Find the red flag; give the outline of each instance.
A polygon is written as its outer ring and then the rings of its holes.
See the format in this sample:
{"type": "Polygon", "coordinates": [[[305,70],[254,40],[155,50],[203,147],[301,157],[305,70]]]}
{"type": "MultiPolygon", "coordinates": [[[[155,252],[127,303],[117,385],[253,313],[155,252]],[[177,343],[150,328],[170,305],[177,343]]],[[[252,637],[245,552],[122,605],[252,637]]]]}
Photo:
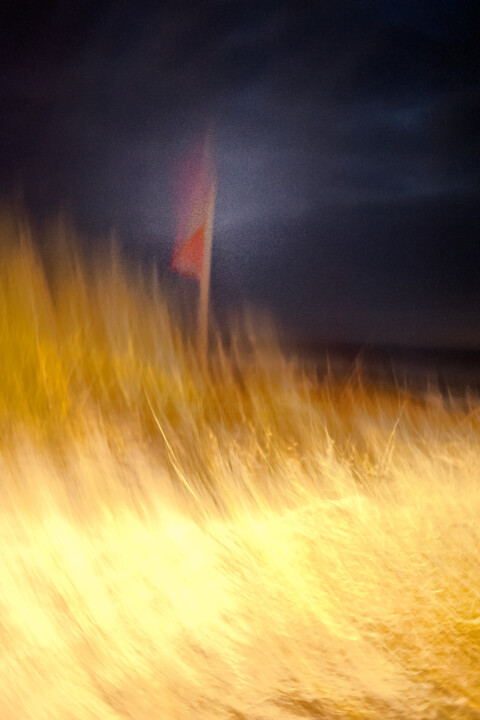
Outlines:
{"type": "Polygon", "coordinates": [[[208,224],[209,213],[213,212],[211,205],[211,199],[214,193],[215,180],[210,142],[207,138],[202,145],[194,150],[180,167],[180,180],[177,227],[177,232],[171,265],[171,269],[182,275],[200,280],[205,269],[206,231],[208,224]]]}
{"type": "Polygon", "coordinates": [[[204,241],[205,225],[204,222],[185,242],[181,238],[177,238],[172,258],[171,269],[185,276],[200,279],[203,271],[204,241]]]}

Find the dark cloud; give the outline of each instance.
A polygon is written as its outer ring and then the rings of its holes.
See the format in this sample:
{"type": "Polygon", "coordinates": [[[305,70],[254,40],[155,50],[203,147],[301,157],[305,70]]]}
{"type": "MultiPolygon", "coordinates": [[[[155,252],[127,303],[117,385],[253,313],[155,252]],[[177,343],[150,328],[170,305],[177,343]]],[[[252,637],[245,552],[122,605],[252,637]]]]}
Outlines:
{"type": "Polygon", "coordinates": [[[348,333],[383,335],[416,325],[419,343],[424,327],[436,327],[438,340],[449,336],[440,323],[448,305],[471,343],[475,324],[468,319],[480,302],[472,269],[479,260],[475,247],[478,234],[480,93],[477,54],[478,3],[465,0],[416,3],[412,0],[344,0],[328,3],[286,0],[171,2],[62,1],[37,3],[6,0],[0,10],[0,150],[3,159],[0,188],[6,194],[21,180],[28,205],[43,213],[66,204],[83,227],[96,231],[115,227],[129,245],[156,247],[166,262],[174,233],[170,185],[176,158],[212,119],[215,124],[220,183],[216,217],[217,234],[213,273],[217,296],[227,306],[252,299],[272,305],[287,318],[301,317],[312,333],[326,331],[322,307],[348,333]],[[282,288],[289,282],[288,305],[282,288]],[[411,322],[423,306],[423,316],[411,322]]]}

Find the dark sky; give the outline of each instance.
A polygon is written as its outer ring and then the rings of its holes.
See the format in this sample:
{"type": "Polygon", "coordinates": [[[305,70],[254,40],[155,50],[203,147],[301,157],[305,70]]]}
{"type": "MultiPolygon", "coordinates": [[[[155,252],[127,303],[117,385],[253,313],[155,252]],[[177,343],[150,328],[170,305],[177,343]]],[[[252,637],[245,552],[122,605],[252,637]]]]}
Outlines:
{"type": "Polygon", "coordinates": [[[67,207],[79,227],[97,236],[114,228],[129,248],[158,259],[160,270],[167,272],[174,236],[172,185],[176,159],[198,138],[207,122],[214,122],[219,184],[215,223],[212,277],[213,301],[218,308],[239,307],[245,302],[273,310],[279,320],[307,336],[348,341],[480,346],[480,68],[476,54],[480,24],[478,0],[271,0],[210,0],[206,2],[93,0],[29,2],[2,0],[0,14],[0,194],[10,197],[21,185],[25,203],[33,212],[47,214],[67,207]]]}

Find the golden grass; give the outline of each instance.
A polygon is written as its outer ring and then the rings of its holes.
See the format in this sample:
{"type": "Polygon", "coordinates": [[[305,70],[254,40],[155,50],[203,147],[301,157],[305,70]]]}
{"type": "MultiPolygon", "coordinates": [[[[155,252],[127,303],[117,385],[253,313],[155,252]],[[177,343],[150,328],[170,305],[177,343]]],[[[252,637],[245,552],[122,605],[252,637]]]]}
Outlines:
{"type": "Polygon", "coordinates": [[[115,252],[89,263],[75,258],[73,233],[60,224],[50,230],[42,257],[24,219],[4,211],[0,220],[0,457],[2,492],[0,503],[0,714],[1,720],[178,719],[286,720],[292,718],[459,719],[480,718],[480,405],[473,398],[458,408],[358,382],[317,381],[281,354],[274,343],[239,342],[227,353],[214,341],[209,374],[203,373],[154,279],[132,278],[115,252]]]}

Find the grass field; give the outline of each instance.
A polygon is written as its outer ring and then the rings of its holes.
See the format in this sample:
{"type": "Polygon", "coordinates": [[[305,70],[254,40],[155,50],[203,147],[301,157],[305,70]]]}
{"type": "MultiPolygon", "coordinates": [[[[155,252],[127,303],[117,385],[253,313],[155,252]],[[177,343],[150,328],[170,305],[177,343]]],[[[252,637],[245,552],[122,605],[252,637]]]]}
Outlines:
{"type": "Polygon", "coordinates": [[[385,720],[454,720],[480,718],[480,400],[470,396],[453,405],[440,396],[425,398],[373,386],[356,375],[339,381],[333,371],[321,382],[282,353],[266,331],[238,333],[227,351],[213,338],[210,372],[202,371],[155,279],[128,272],[118,253],[80,261],[73,232],[60,224],[43,231],[48,241],[35,238],[23,217],[4,211],[0,220],[0,458],[2,490],[0,502],[0,710],[1,720],[184,720],[286,720],[295,718],[385,720]]]}

